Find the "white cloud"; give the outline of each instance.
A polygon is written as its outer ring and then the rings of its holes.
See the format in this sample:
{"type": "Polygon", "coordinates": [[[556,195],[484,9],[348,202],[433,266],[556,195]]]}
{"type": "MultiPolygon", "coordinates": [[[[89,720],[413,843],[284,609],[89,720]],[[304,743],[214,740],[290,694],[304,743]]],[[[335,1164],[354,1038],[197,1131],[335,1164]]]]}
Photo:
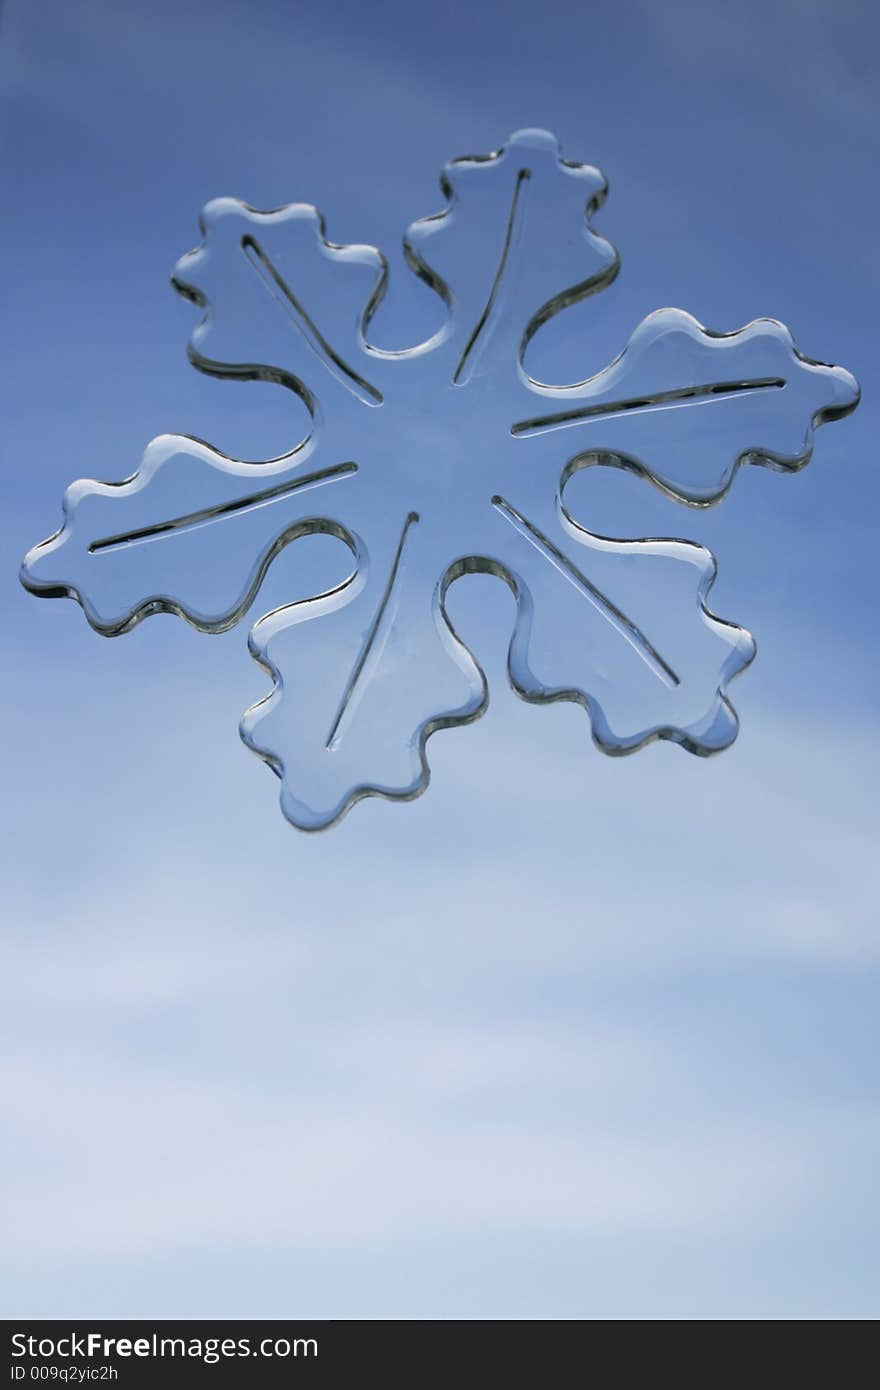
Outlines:
{"type": "Polygon", "coordinates": [[[784,1125],[718,1124],[715,1119],[680,1130],[651,1108],[658,1067],[648,1056],[647,1040],[607,1040],[595,1030],[576,1049],[498,1029],[474,1031],[410,1024],[380,1036],[364,1031],[332,1042],[316,1039],[313,1061],[323,1067],[323,1081],[300,1086],[293,1056],[285,1080],[260,1085],[258,1073],[237,1082],[222,1074],[187,1075],[173,1060],[164,1068],[78,1046],[20,1059],[5,1100],[13,1136],[4,1161],[4,1187],[17,1193],[7,1224],[7,1255],[32,1259],[41,1250],[59,1259],[140,1254],[234,1241],[324,1248],[492,1231],[732,1233],[772,1217],[777,1224],[828,1184],[853,1136],[858,1116],[787,1116],[784,1125]],[[595,1096],[622,1087],[639,1122],[630,1127],[590,1116],[595,1096]],[[546,1083],[554,1103],[536,1116],[535,1106],[546,1083]],[[518,1081],[517,1105],[493,1109],[518,1081]],[[463,1098],[479,1095],[480,1108],[465,1109],[463,1098]]]}

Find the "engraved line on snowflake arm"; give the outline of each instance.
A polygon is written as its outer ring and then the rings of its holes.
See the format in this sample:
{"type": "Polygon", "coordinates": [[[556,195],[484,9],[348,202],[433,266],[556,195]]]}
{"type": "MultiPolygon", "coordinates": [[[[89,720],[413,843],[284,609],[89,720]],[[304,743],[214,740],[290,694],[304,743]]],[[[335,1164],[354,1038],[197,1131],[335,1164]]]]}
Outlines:
{"type": "Polygon", "coordinates": [[[291,317],[315,354],[340,382],[365,404],[372,406],[381,405],[384,399],[380,391],[352,368],[335,350],[326,339],[260,244],[252,235],[242,237],[242,248],[245,256],[260,280],[291,317]]]}
{"type": "Polygon", "coordinates": [[[189,530],[279,501],[293,493],[338,480],[357,472],[357,463],[347,462],[284,482],[273,487],[208,508],[130,531],[117,533],[91,542],[88,548],[90,554],[98,553],[160,538],[169,534],[189,530]]]}
{"type": "Polygon", "coordinates": [[[341,740],[346,715],[351,708],[356,689],[382,629],[394,588],[401,571],[404,548],[410,527],[418,523],[420,515],[410,511],[405,520],[385,587],[357,660],[349,677],[326,741],[325,746],[328,751],[337,748],[341,740]]]}
{"type": "Polygon", "coordinates": [[[649,397],[596,403],[561,412],[519,421],[511,425],[511,434],[518,437],[530,436],[601,416],[608,416],[635,411],[647,411],[688,406],[722,398],[735,398],[766,389],[783,389],[786,383],[782,378],[759,378],[745,381],[725,381],[658,392],[649,397]]]}
{"type": "Polygon", "coordinates": [[[673,688],[680,685],[680,678],[637,625],[581,572],[554,543],[501,496],[497,495],[492,498],[493,506],[539,553],[593,605],[645,662],[655,675],[666,685],[673,688]]]}
{"type": "Polygon", "coordinates": [[[525,203],[525,188],[532,172],[525,168],[518,171],[499,261],[485,306],[466,344],[453,376],[453,384],[460,385],[469,379],[470,373],[466,368],[479,338],[485,329],[494,309],[516,231],[522,220],[525,203]]]}

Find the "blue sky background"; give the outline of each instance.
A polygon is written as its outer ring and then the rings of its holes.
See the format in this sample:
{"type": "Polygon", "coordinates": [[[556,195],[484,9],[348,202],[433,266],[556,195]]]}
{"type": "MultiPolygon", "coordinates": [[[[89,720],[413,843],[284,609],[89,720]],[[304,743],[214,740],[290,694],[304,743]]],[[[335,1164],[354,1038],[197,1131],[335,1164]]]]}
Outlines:
{"type": "MultiPolygon", "coordinates": [[[[858,3],[442,5],[155,0],[151,5],[10,0],[0,26],[7,364],[0,380],[5,428],[5,703],[3,1081],[8,1138],[0,1154],[6,1249],[0,1305],[7,1316],[438,1316],[633,1318],[866,1318],[878,1315],[878,923],[876,703],[878,15],[858,3]],[[117,641],[98,638],[71,603],[37,603],[16,584],[18,558],[57,525],[62,489],[74,476],[125,477],[153,435],[175,429],[254,458],[290,443],[290,404],[268,389],[200,378],[183,356],[194,313],[166,285],[175,258],[196,241],[200,204],[228,192],[262,207],[302,199],[323,209],[331,238],[395,248],[406,223],[441,206],[436,174],[449,156],[489,150],[524,124],[555,128],[569,157],[599,164],[612,186],[596,227],[622,251],[623,273],[613,289],[570,312],[567,336],[540,347],[547,374],[586,375],[612,357],[648,310],[674,303],[721,332],[766,313],[787,322],[804,352],[851,368],[865,396],[854,417],[819,431],[813,463],[797,477],[747,468],[718,512],[675,520],[719,556],[713,607],[757,634],[758,660],[732,691],[744,726],[732,750],[707,763],[666,744],[614,761],[592,748],[578,707],[529,708],[504,689],[510,596],[486,578],[457,586],[454,610],[464,632],[478,632],[494,700],[482,722],[432,739],[430,792],[409,807],[367,801],[326,836],[301,836],[279,816],[274,778],[237,740],[237,717],[267,686],[245,651],[245,626],[211,639],[162,616],[117,641]]],[[[284,559],[270,572],[264,607],[284,600],[284,559]]]]}

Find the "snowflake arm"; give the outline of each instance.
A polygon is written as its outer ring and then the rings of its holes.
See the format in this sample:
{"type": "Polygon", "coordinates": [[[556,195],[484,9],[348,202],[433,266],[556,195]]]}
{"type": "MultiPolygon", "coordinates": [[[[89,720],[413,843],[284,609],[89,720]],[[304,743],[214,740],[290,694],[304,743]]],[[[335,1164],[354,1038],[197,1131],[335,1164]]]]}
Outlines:
{"type": "Polygon", "coordinates": [[[695,506],[715,503],[728,491],[741,464],[750,462],[788,473],[804,466],[812,454],[815,427],[848,414],[859,401],[858,385],[847,370],[810,360],[797,349],[787,328],[773,319],[756,320],[729,335],[710,332],[683,310],[666,309],[653,312],[638,326],[621,356],[592,378],[575,386],[552,388],[524,379],[519,403],[524,415],[511,423],[511,432],[518,440],[546,440],[545,456],[554,460],[576,452],[623,461],[678,500],[695,506]]]}
{"type": "Polygon", "coordinates": [[[63,525],[56,534],[29,551],[22,564],[21,580],[37,596],[75,598],[94,629],[105,636],[120,636],[145,618],[161,612],[178,615],[203,632],[222,632],[235,625],[251,605],[272,562],[287,545],[303,536],[319,533],[335,536],[353,551],[353,537],[330,516],[322,495],[325,489],[350,486],[357,469],[351,460],[320,467],[307,447],[270,463],[254,464],[233,460],[195,439],[168,435],[152,440],[136,473],[118,484],[81,480],[70,486],[63,500],[63,525]]]}

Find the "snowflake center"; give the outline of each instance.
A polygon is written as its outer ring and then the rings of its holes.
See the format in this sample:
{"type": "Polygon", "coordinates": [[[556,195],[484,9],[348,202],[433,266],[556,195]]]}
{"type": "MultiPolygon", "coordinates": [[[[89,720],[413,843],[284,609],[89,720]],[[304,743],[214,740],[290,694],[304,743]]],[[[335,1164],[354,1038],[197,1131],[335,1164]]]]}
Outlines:
{"type": "Polygon", "coordinates": [[[492,495],[503,488],[510,448],[516,445],[510,434],[510,404],[478,381],[463,387],[447,384],[438,388],[434,374],[429,382],[421,374],[415,375],[381,407],[369,412],[373,426],[368,438],[362,433],[357,462],[388,483],[407,511],[416,511],[425,522],[442,526],[449,540],[457,535],[463,541],[471,519],[490,510],[492,495]]]}

